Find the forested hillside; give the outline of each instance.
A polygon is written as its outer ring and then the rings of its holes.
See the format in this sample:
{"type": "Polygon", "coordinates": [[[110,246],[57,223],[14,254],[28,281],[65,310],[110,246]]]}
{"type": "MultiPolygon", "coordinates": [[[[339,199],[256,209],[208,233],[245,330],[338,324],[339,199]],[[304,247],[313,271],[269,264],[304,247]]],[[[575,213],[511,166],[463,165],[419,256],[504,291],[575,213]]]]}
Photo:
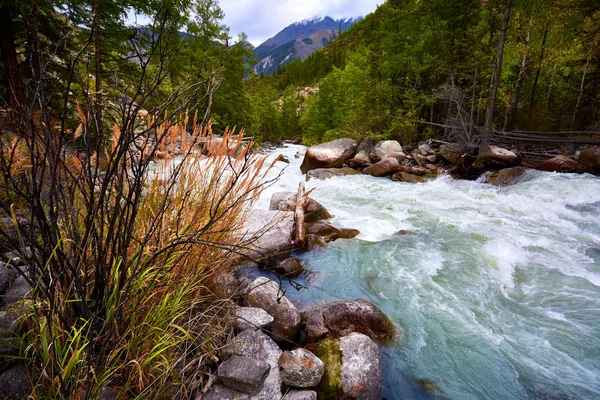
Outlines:
{"type": "MultiPolygon", "coordinates": [[[[253,85],[275,88],[283,93],[283,105],[287,102],[296,88],[318,85],[320,93],[308,97],[300,108],[302,132],[306,142],[312,143],[348,136],[377,136],[398,138],[405,142],[441,133],[451,135],[456,140],[472,143],[485,124],[494,65],[499,60],[501,66],[491,121],[493,130],[561,131],[598,130],[600,122],[600,3],[591,0],[525,1],[488,0],[447,1],[443,0],[391,1],[386,2],[322,51],[316,52],[304,61],[294,61],[278,76],[253,85]],[[503,25],[506,29],[504,45],[498,47],[503,25]]],[[[263,88],[259,99],[264,101],[270,89],[263,88]]],[[[291,118],[281,124],[296,126],[295,117],[291,118]]]]}

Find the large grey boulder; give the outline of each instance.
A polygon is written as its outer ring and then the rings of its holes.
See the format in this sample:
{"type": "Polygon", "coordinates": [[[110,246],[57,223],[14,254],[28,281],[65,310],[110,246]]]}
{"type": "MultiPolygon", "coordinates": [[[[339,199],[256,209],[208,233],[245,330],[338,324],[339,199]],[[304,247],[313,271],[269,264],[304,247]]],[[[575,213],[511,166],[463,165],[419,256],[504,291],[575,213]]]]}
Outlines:
{"type": "Polygon", "coordinates": [[[249,285],[246,297],[246,305],[254,307],[260,307],[273,316],[274,320],[271,326],[274,341],[282,342],[294,339],[301,321],[299,313],[296,307],[285,297],[284,293],[276,282],[264,277],[258,277],[249,285]]]}
{"type": "Polygon", "coordinates": [[[302,388],[314,387],[319,384],[324,372],[324,363],[316,356],[311,352],[302,348],[291,351],[285,351],[281,356],[279,360],[279,365],[280,375],[283,382],[290,386],[302,388]]]}
{"type": "Polygon", "coordinates": [[[339,338],[353,332],[359,332],[367,335],[377,342],[388,342],[394,340],[396,335],[396,328],[387,316],[373,303],[365,299],[359,299],[352,301],[339,301],[311,306],[301,311],[302,323],[306,330],[308,342],[315,342],[327,337],[339,338]]]}
{"type": "Polygon", "coordinates": [[[502,148],[498,146],[490,145],[489,150],[487,156],[493,160],[499,163],[509,167],[518,165],[521,163],[521,159],[519,155],[512,151],[502,148]]]}
{"type": "Polygon", "coordinates": [[[308,391],[290,390],[283,398],[283,400],[317,400],[317,393],[314,391],[308,391]]]}
{"type": "Polygon", "coordinates": [[[304,174],[311,170],[319,168],[340,168],[347,161],[354,156],[358,145],[356,141],[357,140],[345,138],[310,147],[307,151],[300,168],[304,174]]]}
{"type": "Polygon", "coordinates": [[[339,347],[342,354],[341,379],[342,387],[345,398],[349,398],[359,400],[379,400],[382,386],[382,374],[381,370],[379,349],[376,343],[367,336],[363,334],[355,332],[339,339],[339,347]]]}
{"type": "Polygon", "coordinates": [[[260,260],[266,257],[275,257],[286,258],[292,248],[294,227],[294,216],[292,212],[287,212],[268,210],[251,210],[247,219],[241,231],[245,241],[249,242],[249,248],[246,252],[247,256],[260,260]]]}
{"type": "Polygon", "coordinates": [[[372,149],[370,153],[370,158],[372,162],[376,163],[389,157],[390,153],[402,153],[403,151],[401,146],[399,142],[392,140],[388,140],[386,141],[382,141],[377,143],[372,149]]]}
{"type": "Polygon", "coordinates": [[[271,315],[261,308],[255,307],[236,307],[236,311],[234,319],[234,326],[240,331],[244,331],[249,329],[254,330],[268,329],[274,318],[271,315]]]}
{"type": "MultiPolygon", "coordinates": [[[[270,210],[285,211],[295,211],[297,199],[297,193],[289,192],[277,192],[272,195],[269,207],[270,210]]],[[[305,215],[305,221],[309,223],[324,219],[329,219],[331,216],[325,207],[315,200],[310,198],[306,198],[305,215]]]]}
{"type": "Polygon", "coordinates": [[[26,280],[23,276],[18,276],[11,284],[9,288],[5,291],[3,295],[0,295],[0,303],[5,307],[14,303],[18,301],[29,297],[31,288],[26,280]]]}
{"type": "Polygon", "coordinates": [[[387,176],[394,174],[399,169],[400,165],[396,158],[386,158],[364,169],[363,168],[363,173],[369,175],[376,177],[380,177],[387,176]]]}
{"type": "Polygon", "coordinates": [[[269,374],[271,367],[265,360],[259,359],[258,360],[243,356],[233,355],[220,364],[217,371],[217,375],[224,386],[237,391],[250,394],[259,394],[265,381],[269,374]]]}
{"type": "Polygon", "coordinates": [[[346,167],[340,168],[321,168],[310,170],[306,175],[306,180],[315,179],[324,180],[332,178],[338,176],[355,175],[359,173],[352,168],[346,167]]]}
{"type": "Polygon", "coordinates": [[[17,364],[0,374],[0,399],[9,400],[18,400],[25,399],[32,393],[32,387],[27,368],[21,364],[17,364]]]}
{"type": "Polygon", "coordinates": [[[263,385],[261,391],[257,394],[250,395],[228,388],[221,384],[214,384],[209,391],[201,400],[268,400],[279,399],[282,397],[281,388],[281,380],[278,367],[278,362],[282,352],[274,341],[260,331],[247,330],[237,335],[234,340],[225,350],[226,355],[234,354],[258,360],[265,360],[270,366],[270,372],[263,385]]]}

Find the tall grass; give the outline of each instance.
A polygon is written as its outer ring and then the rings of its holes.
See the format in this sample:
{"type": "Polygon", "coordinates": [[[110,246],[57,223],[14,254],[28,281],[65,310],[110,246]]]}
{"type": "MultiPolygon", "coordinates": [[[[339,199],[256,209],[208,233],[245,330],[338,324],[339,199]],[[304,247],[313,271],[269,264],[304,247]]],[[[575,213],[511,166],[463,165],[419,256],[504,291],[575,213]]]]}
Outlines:
{"type": "MultiPolygon", "coordinates": [[[[82,123],[71,138],[53,137],[47,126],[39,126],[28,134],[2,144],[2,194],[27,215],[26,221],[14,220],[16,226],[28,225],[31,234],[16,239],[3,235],[8,244],[20,251],[31,267],[25,277],[34,288],[33,307],[26,317],[28,329],[26,355],[34,372],[34,398],[95,398],[105,386],[118,390],[120,398],[186,398],[205,384],[209,368],[231,331],[229,320],[231,304],[218,289],[224,275],[229,272],[231,261],[251,243],[239,232],[251,204],[263,187],[264,159],[249,153],[252,142],[244,144],[243,135],[228,131],[220,138],[214,138],[209,124],[202,126],[195,119],[148,119],[146,128],[140,130],[129,116],[138,114],[135,110],[124,116],[100,151],[77,152],[71,143],[85,136],[90,126],[89,111],[78,109],[82,123]]],[[[10,227],[0,227],[0,235],[10,227]]]]}

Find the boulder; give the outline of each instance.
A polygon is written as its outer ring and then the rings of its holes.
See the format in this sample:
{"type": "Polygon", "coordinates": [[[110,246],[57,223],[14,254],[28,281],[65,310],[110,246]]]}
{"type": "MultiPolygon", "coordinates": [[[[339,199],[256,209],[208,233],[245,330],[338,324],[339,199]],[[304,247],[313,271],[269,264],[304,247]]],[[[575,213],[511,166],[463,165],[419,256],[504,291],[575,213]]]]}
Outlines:
{"type": "Polygon", "coordinates": [[[269,210],[255,210],[250,211],[249,215],[242,229],[242,233],[245,239],[251,242],[250,249],[245,253],[249,256],[256,259],[262,259],[266,257],[286,258],[292,246],[292,242],[294,230],[294,214],[291,212],[285,212],[269,210]]]}
{"type": "Polygon", "coordinates": [[[506,149],[497,146],[491,145],[489,147],[489,153],[486,155],[493,160],[498,162],[507,166],[515,166],[521,164],[521,158],[515,153],[506,149]]]}
{"type": "Polygon", "coordinates": [[[348,161],[348,165],[353,168],[363,168],[368,166],[372,164],[369,155],[366,150],[360,150],[355,156],[355,157],[348,161]]]}
{"type": "Polygon", "coordinates": [[[394,340],[396,333],[396,328],[386,315],[373,303],[365,299],[360,299],[352,301],[339,301],[311,306],[301,311],[302,322],[307,332],[307,338],[309,342],[315,342],[326,337],[338,338],[353,332],[359,332],[367,335],[377,342],[386,342],[394,340]]]}
{"type": "Polygon", "coordinates": [[[412,167],[409,173],[410,173],[417,176],[423,176],[427,174],[428,172],[428,170],[426,168],[422,167],[412,167]]]}
{"type": "Polygon", "coordinates": [[[21,364],[17,364],[0,374],[0,399],[9,400],[19,400],[27,398],[31,395],[32,387],[27,368],[21,364]]]}
{"type": "Polygon", "coordinates": [[[437,157],[434,153],[433,155],[430,155],[426,157],[427,161],[430,163],[436,163],[437,161],[437,157]]]}
{"type": "Polygon", "coordinates": [[[355,175],[359,173],[352,168],[346,167],[340,168],[322,168],[314,169],[310,171],[306,174],[306,180],[314,179],[325,180],[338,176],[355,175]]]}
{"type": "Polygon", "coordinates": [[[426,156],[425,156],[421,154],[417,153],[413,155],[413,156],[418,165],[423,166],[429,163],[429,161],[426,156]]]}
{"type": "Polygon", "coordinates": [[[279,360],[279,369],[281,378],[284,383],[292,387],[307,388],[317,386],[320,382],[324,372],[324,364],[319,358],[309,351],[302,348],[291,351],[285,351],[281,356],[279,360]]]}
{"type": "Polygon", "coordinates": [[[28,283],[24,277],[19,275],[12,283],[10,287],[6,290],[4,294],[0,296],[0,303],[6,306],[10,305],[16,302],[25,298],[29,297],[29,293],[31,289],[28,283]]]}
{"type": "Polygon", "coordinates": [[[403,172],[399,172],[393,175],[392,175],[391,179],[394,181],[410,183],[420,183],[425,181],[424,179],[418,176],[409,173],[403,172]]]}
{"type": "Polygon", "coordinates": [[[342,167],[344,163],[354,156],[358,145],[356,140],[345,138],[310,147],[307,151],[300,168],[304,174],[311,170],[321,168],[338,168],[342,167]]]}
{"type": "Polygon", "coordinates": [[[427,143],[422,143],[418,145],[418,150],[421,155],[426,156],[433,154],[434,154],[433,150],[432,150],[430,145],[427,143]]]}
{"type": "Polygon", "coordinates": [[[408,159],[408,155],[402,152],[391,152],[387,154],[386,158],[394,158],[400,163],[401,163],[408,159]]]}
{"type": "Polygon", "coordinates": [[[274,319],[271,315],[261,308],[255,307],[236,307],[236,311],[234,321],[234,325],[239,331],[268,329],[273,321],[274,319]]]}
{"type": "Polygon", "coordinates": [[[363,172],[365,174],[377,177],[381,177],[391,175],[397,171],[400,166],[398,160],[394,158],[387,158],[374,164],[364,169],[363,172]]]}
{"type": "Polygon", "coordinates": [[[447,161],[451,164],[456,165],[462,165],[462,156],[466,153],[466,149],[461,146],[457,144],[444,144],[440,146],[438,155],[447,161]]]}
{"type": "Polygon", "coordinates": [[[364,138],[360,143],[357,148],[357,153],[363,151],[369,154],[373,148],[377,143],[378,142],[374,139],[370,138],[364,138]]]}
{"type": "Polygon", "coordinates": [[[0,295],[5,293],[11,285],[13,281],[15,281],[18,276],[17,271],[13,268],[8,266],[4,262],[0,262],[0,295]]]}
{"type": "Polygon", "coordinates": [[[274,341],[261,331],[247,330],[236,336],[231,344],[227,346],[224,351],[225,355],[232,355],[234,354],[258,360],[265,360],[270,366],[270,372],[264,383],[260,392],[254,395],[245,394],[226,387],[220,383],[213,385],[206,395],[201,400],[267,400],[278,399],[282,397],[281,388],[281,380],[278,368],[278,362],[282,352],[274,341]]]}
{"type": "Polygon", "coordinates": [[[536,169],[543,171],[551,172],[570,173],[583,173],[587,171],[587,167],[575,160],[563,155],[559,155],[555,157],[545,161],[538,165],[536,169]]]}
{"type": "Polygon", "coordinates": [[[426,164],[424,167],[428,170],[436,172],[434,171],[437,171],[439,169],[436,165],[432,164],[426,164]]]}
{"type": "Polygon", "coordinates": [[[283,400],[317,400],[317,393],[314,391],[308,391],[290,390],[283,398],[283,400]]]}
{"type": "Polygon", "coordinates": [[[388,140],[386,141],[382,141],[377,143],[373,148],[370,153],[370,157],[373,162],[376,163],[387,158],[389,153],[402,153],[403,151],[401,146],[399,142],[392,140],[388,140]]]}
{"type": "Polygon", "coordinates": [[[233,355],[219,365],[217,375],[224,386],[237,391],[250,394],[258,394],[261,390],[266,379],[270,373],[271,365],[264,360],[235,355],[233,355]]]}
{"type": "Polygon", "coordinates": [[[367,336],[360,333],[355,332],[339,339],[339,347],[342,354],[341,377],[342,387],[345,398],[349,398],[359,400],[379,400],[382,386],[382,374],[381,370],[379,349],[376,343],[367,336]]]}
{"type": "Polygon", "coordinates": [[[258,277],[250,285],[246,297],[246,305],[254,307],[260,307],[273,316],[272,329],[274,340],[279,341],[293,340],[295,336],[301,321],[300,316],[296,308],[285,296],[279,285],[275,282],[264,277],[258,277]]]}
{"type": "MultiPolygon", "coordinates": [[[[278,192],[272,195],[269,208],[270,210],[287,211],[294,211],[296,206],[297,198],[297,193],[289,192],[278,192]]],[[[331,216],[325,207],[315,200],[308,198],[305,210],[305,222],[310,223],[331,218],[331,216]]]]}
{"type": "Polygon", "coordinates": [[[581,152],[577,160],[582,164],[592,168],[597,171],[600,169],[600,147],[596,146],[596,147],[587,148],[582,151],[581,152]]]}
{"type": "Polygon", "coordinates": [[[519,167],[506,168],[496,172],[490,175],[486,181],[486,183],[498,186],[506,186],[513,185],[521,181],[522,176],[525,174],[526,170],[524,167],[517,166],[519,167]]]}
{"type": "Polygon", "coordinates": [[[301,274],[305,270],[300,260],[294,257],[290,257],[278,264],[274,269],[276,273],[282,277],[287,278],[291,278],[296,277],[301,274]]]}
{"type": "Polygon", "coordinates": [[[324,239],[320,236],[315,234],[307,234],[306,239],[306,243],[307,243],[306,247],[307,251],[313,251],[323,247],[324,247],[328,246],[324,239]]]}
{"type": "Polygon", "coordinates": [[[317,235],[324,238],[325,242],[329,242],[334,241],[338,239],[350,239],[355,237],[360,234],[360,231],[353,229],[341,229],[334,226],[330,223],[323,221],[319,221],[308,226],[307,234],[317,235]]]}
{"type": "Polygon", "coordinates": [[[279,154],[276,158],[274,162],[281,162],[285,163],[290,164],[290,162],[288,158],[282,154],[279,154]]]}

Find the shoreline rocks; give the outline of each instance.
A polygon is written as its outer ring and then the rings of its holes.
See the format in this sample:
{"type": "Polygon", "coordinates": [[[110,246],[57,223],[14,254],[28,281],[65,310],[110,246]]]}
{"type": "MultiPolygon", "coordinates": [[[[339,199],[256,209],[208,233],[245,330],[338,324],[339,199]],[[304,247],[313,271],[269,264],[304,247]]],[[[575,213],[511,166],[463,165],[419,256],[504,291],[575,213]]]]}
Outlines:
{"type": "Polygon", "coordinates": [[[313,146],[308,149],[300,168],[304,174],[311,170],[319,168],[338,168],[342,167],[344,163],[354,156],[355,153],[358,146],[356,140],[346,138],[313,146]]]}

